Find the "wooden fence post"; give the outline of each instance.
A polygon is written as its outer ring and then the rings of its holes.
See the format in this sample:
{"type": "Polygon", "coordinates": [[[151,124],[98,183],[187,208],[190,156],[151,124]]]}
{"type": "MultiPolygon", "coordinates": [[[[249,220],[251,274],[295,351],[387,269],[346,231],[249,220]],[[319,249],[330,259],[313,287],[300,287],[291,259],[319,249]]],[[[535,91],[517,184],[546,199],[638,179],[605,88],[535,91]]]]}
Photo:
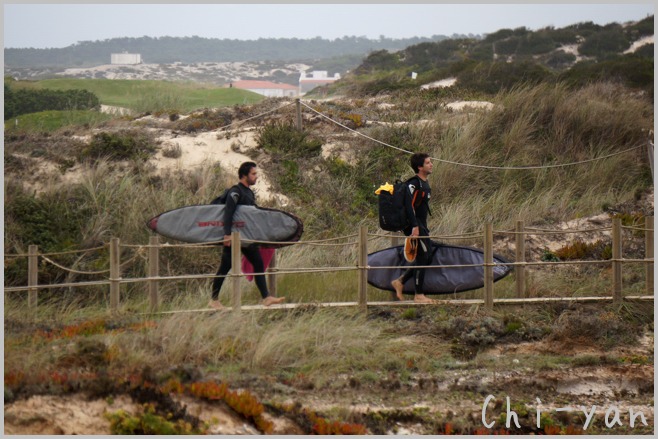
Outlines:
{"type": "Polygon", "coordinates": [[[301,131],[302,129],[302,124],[301,107],[300,98],[296,98],[296,126],[297,130],[301,131]]]}
{"type": "MultiPolygon", "coordinates": [[[[647,216],[645,219],[645,228],[647,229],[645,232],[645,259],[654,259],[654,231],[653,216],[647,216]]],[[[654,270],[653,262],[647,262],[645,268],[645,275],[646,291],[647,295],[654,295],[654,270]]]]}
{"type": "Polygon", "coordinates": [[[358,289],[359,293],[358,304],[363,311],[367,311],[367,277],[368,273],[367,270],[367,240],[368,230],[367,226],[361,226],[359,230],[358,264],[359,272],[359,287],[358,289]]]}
{"type": "MultiPolygon", "coordinates": [[[[158,236],[151,236],[149,240],[148,275],[150,277],[159,277],[159,241],[158,236]]],[[[152,279],[148,281],[148,287],[150,306],[151,311],[155,311],[158,306],[159,284],[158,280],[152,279]]]]}
{"type": "MultiPolygon", "coordinates": [[[[38,285],[38,245],[29,245],[28,250],[28,286],[34,287],[38,285]]],[[[38,291],[35,287],[30,289],[28,289],[28,308],[36,308],[38,301],[38,291]]]]}
{"type": "Polygon", "coordinates": [[[115,311],[118,309],[120,298],[120,255],[119,238],[111,238],[110,245],[110,308],[115,311]]]}
{"type": "Polygon", "coordinates": [[[485,223],[484,248],[484,282],[485,292],[484,299],[485,307],[489,309],[493,309],[493,278],[494,280],[493,271],[493,227],[492,223],[485,223]]]}
{"type": "MultiPolygon", "coordinates": [[[[516,244],[515,248],[516,252],[516,262],[519,263],[526,262],[525,255],[525,245],[524,222],[520,220],[516,222],[516,244]]],[[[521,265],[517,265],[514,269],[516,286],[516,298],[527,298],[525,274],[525,266],[521,265]]]]}
{"type": "Polygon", "coordinates": [[[268,289],[271,296],[277,297],[277,278],[276,274],[277,268],[277,258],[276,251],[274,251],[271,261],[267,270],[267,279],[268,289]]]}
{"type": "Polygon", "coordinates": [[[241,284],[241,258],[240,235],[239,231],[233,231],[231,234],[231,258],[232,265],[231,269],[232,275],[232,305],[235,312],[241,312],[241,292],[240,288],[241,284]]]}
{"type": "Polygon", "coordinates": [[[622,265],[621,260],[622,256],[621,229],[621,218],[613,218],[612,225],[612,254],[613,260],[612,265],[613,303],[620,303],[622,299],[622,265]]]}

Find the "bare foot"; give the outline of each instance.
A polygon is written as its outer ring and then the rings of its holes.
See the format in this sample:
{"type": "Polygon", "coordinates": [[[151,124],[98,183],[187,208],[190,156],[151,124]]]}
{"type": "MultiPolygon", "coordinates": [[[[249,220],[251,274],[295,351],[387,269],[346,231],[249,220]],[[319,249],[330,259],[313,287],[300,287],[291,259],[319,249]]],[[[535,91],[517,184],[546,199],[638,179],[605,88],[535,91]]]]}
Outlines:
{"type": "Polygon", "coordinates": [[[208,304],[209,307],[217,310],[221,310],[226,309],[218,300],[211,300],[208,304]]]}
{"type": "Polygon", "coordinates": [[[265,306],[270,306],[270,305],[283,303],[285,301],[285,297],[277,297],[269,296],[264,299],[263,298],[262,304],[265,306]]]}
{"type": "Polygon", "coordinates": [[[414,298],[414,302],[417,303],[425,303],[432,304],[430,303],[435,303],[437,302],[429,298],[423,294],[415,294],[414,298]]]}
{"type": "Polygon", "coordinates": [[[391,284],[395,290],[398,300],[402,301],[406,300],[404,299],[403,290],[404,286],[400,280],[399,278],[392,281],[391,284]]]}

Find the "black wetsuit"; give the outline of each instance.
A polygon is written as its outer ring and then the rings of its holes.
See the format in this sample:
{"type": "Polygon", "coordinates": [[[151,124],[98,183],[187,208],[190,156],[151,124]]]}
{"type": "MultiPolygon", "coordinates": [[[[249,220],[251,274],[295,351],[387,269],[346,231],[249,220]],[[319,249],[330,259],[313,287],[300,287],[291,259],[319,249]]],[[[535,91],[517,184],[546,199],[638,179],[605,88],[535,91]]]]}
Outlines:
{"type": "MultiPolygon", "coordinates": [[[[238,205],[256,205],[254,191],[241,183],[239,183],[230,189],[227,195],[225,204],[223,221],[224,225],[224,235],[231,235],[233,223],[233,216],[238,205]]],[[[212,299],[217,301],[224,280],[231,268],[232,264],[231,247],[227,246],[223,246],[221,261],[218,271],[212,285],[212,299]]],[[[242,253],[253,266],[255,273],[263,273],[265,269],[258,245],[254,244],[241,248],[242,253]]],[[[269,295],[266,282],[265,275],[254,275],[256,284],[263,299],[269,295]]]]}
{"type": "Polygon", "coordinates": [[[413,266],[405,271],[400,280],[404,284],[410,277],[415,276],[415,294],[424,294],[423,289],[425,273],[426,269],[417,269],[412,267],[414,266],[426,266],[431,264],[432,248],[431,240],[429,237],[429,229],[427,225],[427,217],[430,212],[429,207],[429,203],[431,196],[431,187],[427,181],[423,181],[419,176],[411,179],[408,183],[408,192],[405,198],[405,207],[407,211],[407,215],[411,223],[404,231],[405,236],[410,236],[412,232],[413,227],[419,227],[418,251],[413,266]]]}

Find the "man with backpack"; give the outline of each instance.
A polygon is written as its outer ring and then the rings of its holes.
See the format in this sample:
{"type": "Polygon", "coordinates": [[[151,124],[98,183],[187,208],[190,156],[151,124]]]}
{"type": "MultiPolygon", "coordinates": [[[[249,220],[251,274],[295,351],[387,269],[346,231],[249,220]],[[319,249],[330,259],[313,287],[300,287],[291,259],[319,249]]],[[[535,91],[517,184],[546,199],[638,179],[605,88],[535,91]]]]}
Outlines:
{"type": "Polygon", "coordinates": [[[414,276],[415,293],[414,300],[417,303],[434,303],[434,301],[423,294],[423,287],[426,268],[414,268],[414,266],[426,266],[431,264],[432,252],[432,247],[427,224],[427,218],[429,211],[429,204],[431,193],[431,188],[427,180],[432,171],[433,167],[430,156],[425,153],[416,153],[411,156],[410,164],[416,175],[406,182],[406,194],[404,198],[404,204],[409,224],[403,231],[407,237],[407,242],[416,244],[416,256],[412,267],[408,268],[400,278],[393,280],[391,284],[395,290],[397,298],[404,301],[403,290],[404,283],[414,276]]]}
{"type": "MultiPolygon", "coordinates": [[[[212,296],[208,305],[212,308],[223,309],[223,305],[219,301],[219,294],[224,280],[231,268],[232,263],[231,250],[231,237],[234,215],[238,205],[255,205],[255,195],[250,188],[258,179],[256,162],[246,162],[241,164],[238,171],[239,183],[233,186],[220,197],[213,201],[212,204],[225,203],[223,222],[224,226],[224,238],[221,262],[217,273],[212,285],[212,296]]],[[[257,244],[253,244],[241,249],[242,253],[252,265],[255,273],[264,273],[264,264],[257,244]]],[[[271,296],[268,291],[265,274],[255,275],[255,282],[263,299],[262,304],[267,306],[284,302],[285,298],[271,296]]]]}

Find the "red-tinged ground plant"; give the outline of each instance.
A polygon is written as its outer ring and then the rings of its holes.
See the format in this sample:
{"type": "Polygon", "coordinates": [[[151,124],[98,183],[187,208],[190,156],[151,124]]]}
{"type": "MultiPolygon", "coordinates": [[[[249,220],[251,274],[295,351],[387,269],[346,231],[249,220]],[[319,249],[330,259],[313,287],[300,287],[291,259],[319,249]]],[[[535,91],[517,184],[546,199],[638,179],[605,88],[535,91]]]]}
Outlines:
{"type": "Polygon", "coordinates": [[[189,393],[199,398],[211,400],[222,400],[233,410],[250,421],[263,433],[271,433],[274,425],[263,417],[264,407],[257,399],[254,395],[247,391],[238,392],[230,390],[226,383],[206,382],[197,382],[189,385],[188,388],[189,393]]]}
{"type": "Polygon", "coordinates": [[[443,427],[443,434],[448,435],[450,435],[454,433],[455,432],[452,424],[450,423],[446,423],[443,427]]]}
{"type": "Polygon", "coordinates": [[[345,423],[338,421],[330,421],[318,415],[314,412],[309,410],[304,410],[303,412],[311,424],[311,433],[321,435],[363,435],[367,434],[367,430],[365,426],[358,424],[345,423]]]}
{"type": "Polygon", "coordinates": [[[182,383],[176,379],[172,378],[165,382],[160,388],[165,393],[172,394],[170,393],[183,394],[185,389],[182,383]]]}
{"type": "Polygon", "coordinates": [[[562,429],[560,426],[554,425],[548,425],[546,426],[545,426],[543,430],[544,430],[545,434],[549,435],[553,435],[562,434],[562,429]]]}
{"type": "Polygon", "coordinates": [[[368,434],[368,429],[364,425],[357,423],[346,423],[338,421],[330,421],[309,409],[302,408],[299,403],[291,404],[272,404],[268,406],[275,411],[293,420],[310,434],[320,434],[325,435],[329,434],[336,435],[340,434],[345,435],[363,435],[368,434]]]}
{"type": "Polygon", "coordinates": [[[121,327],[108,329],[108,322],[101,320],[92,320],[65,326],[59,329],[47,330],[37,330],[34,334],[34,338],[42,338],[51,341],[57,339],[69,339],[81,336],[88,336],[100,334],[115,333],[130,331],[137,332],[155,328],[158,324],[153,321],[148,321],[131,324],[125,327],[121,327]]]}
{"type": "Polygon", "coordinates": [[[25,378],[25,373],[21,371],[5,371],[4,376],[4,382],[5,388],[9,387],[10,388],[15,388],[23,382],[25,378]]]}
{"type": "Polygon", "coordinates": [[[63,328],[49,331],[39,330],[34,334],[35,338],[43,338],[49,341],[62,338],[73,338],[79,336],[87,336],[97,334],[101,334],[105,332],[105,320],[94,320],[92,321],[88,321],[77,324],[64,326],[63,328]]]}
{"type": "Polygon", "coordinates": [[[596,259],[601,260],[610,259],[611,255],[611,244],[604,242],[601,240],[591,243],[587,243],[577,238],[576,240],[555,251],[555,255],[561,260],[569,260],[596,259]]]}
{"type": "Polygon", "coordinates": [[[569,425],[564,429],[564,434],[569,435],[583,435],[583,429],[580,427],[573,425],[569,425]]]}

